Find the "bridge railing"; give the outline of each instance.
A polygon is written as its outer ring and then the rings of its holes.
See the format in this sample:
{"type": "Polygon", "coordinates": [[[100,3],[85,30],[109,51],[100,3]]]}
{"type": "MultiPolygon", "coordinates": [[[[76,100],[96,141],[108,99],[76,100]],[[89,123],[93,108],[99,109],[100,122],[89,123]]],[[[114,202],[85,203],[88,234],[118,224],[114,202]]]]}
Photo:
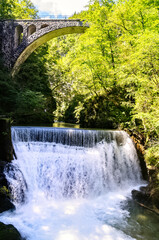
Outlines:
{"type": "Polygon", "coordinates": [[[40,14],[39,17],[41,19],[67,19],[72,16],[69,15],[60,15],[62,14],[56,15],[50,15],[44,14],[40,14]]]}

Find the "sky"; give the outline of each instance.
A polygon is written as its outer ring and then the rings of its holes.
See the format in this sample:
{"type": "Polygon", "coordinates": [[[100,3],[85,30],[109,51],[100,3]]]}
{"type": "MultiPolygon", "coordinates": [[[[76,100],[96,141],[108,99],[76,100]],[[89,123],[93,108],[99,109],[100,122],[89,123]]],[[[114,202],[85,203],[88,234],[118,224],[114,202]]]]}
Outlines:
{"type": "Polygon", "coordinates": [[[32,0],[32,2],[34,5],[39,11],[40,18],[41,17],[47,18],[47,16],[52,15],[58,16],[59,15],[70,16],[74,14],[75,12],[77,13],[87,8],[83,8],[88,4],[89,0],[32,0]]]}

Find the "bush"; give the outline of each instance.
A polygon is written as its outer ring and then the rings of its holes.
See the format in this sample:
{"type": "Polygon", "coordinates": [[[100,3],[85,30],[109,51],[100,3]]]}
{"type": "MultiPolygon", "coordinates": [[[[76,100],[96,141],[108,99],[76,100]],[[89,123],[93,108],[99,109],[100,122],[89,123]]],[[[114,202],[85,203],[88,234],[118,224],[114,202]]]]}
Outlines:
{"type": "Polygon", "coordinates": [[[117,129],[121,122],[125,122],[129,121],[131,117],[130,116],[131,108],[127,106],[124,106],[118,99],[113,97],[113,98],[103,95],[99,96],[95,96],[90,99],[89,99],[84,103],[83,108],[80,113],[80,123],[82,127],[103,128],[112,129],[117,129]]]}
{"type": "Polygon", "coordinates": [[[157,145],[151,147],[146,150],[145,161],[146,159],[147,165],[152,166],[154,166],[159,169],[159,145],[155,144],[157,145]]]}

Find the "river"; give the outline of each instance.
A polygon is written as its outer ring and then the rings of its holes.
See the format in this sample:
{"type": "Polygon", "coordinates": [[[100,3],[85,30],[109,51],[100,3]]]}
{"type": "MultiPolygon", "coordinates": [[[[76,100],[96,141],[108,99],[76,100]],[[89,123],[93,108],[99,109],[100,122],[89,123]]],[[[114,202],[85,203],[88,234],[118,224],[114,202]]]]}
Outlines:
{"type": "Polygon", "coordinates": [[[12,127],[12,138],[17,157],[6,169],[5,173],[12,190],[13,202],[17,208],[14,212],[8,211],[0,214],[0,221],[8,224],[12,223],[27,240],[128,240],[130,239],[159,240],[158,216],[138,206],[131,198],[131,191],[138,188],[146,183],[142,179],[141,172],[137,155],[134,145],[128,135],[123,131],[83,130],[82,129],[38,127],[12,127]]]}

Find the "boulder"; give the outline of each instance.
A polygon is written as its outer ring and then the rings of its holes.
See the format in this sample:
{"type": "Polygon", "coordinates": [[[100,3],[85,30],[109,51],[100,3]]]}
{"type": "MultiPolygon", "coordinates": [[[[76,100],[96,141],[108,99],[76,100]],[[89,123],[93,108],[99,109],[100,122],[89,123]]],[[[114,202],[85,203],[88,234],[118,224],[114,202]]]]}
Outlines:
{"type": "Polygon", "coordinates": [[[4,225],[6,224],[0,222],[0,240],[24,240],[21,236],[17,229],[12,225],[11,224],[7,225],[4,225]]]}
{"type": "Polygon", "coordinates": [[[132,195],[133,199],[140,203],[145,204],[151,205],[152,203],[150,196],[150,194],[147,190],[146,192],[146,189],[142,190],[144,189],[140,188],[140,191],[136,190],[132,190],[132,195]]]}
{"type": "Polygon", "coordinates": [[[137,201],[141,206],[145,207],[150,210],[158,214],[159,214],[159,181],[158,177],[159,174],[157,168],[155,172],[153,170],[153,174],[150,176],[149,181],[150,181],[148,185],[145,187],[141,187],[139,191],[135,190],[132,191],[132,195],[133,199],[137,201]]]}
{"type": "Polygon", "coordinates": [[[4,211],[11,210],[15,209],[15,207],[11,201],[10,198],[10,193],[7,180],[4,173],[3,174],[4,168],[5,167],[7,163],[3,161],[0,161],[0,213],[2,213],[4,211]]]}
{"type": "Polygon", "coordinates": [[[0,213],[1,213],[8,210],[14,210],[15,208],[14,204],[12,203],[7,195],[6,190],[7,192],[6,188],[0,188],[0,213]]]}
{"type": "Polygon", "coordinates": [[[7,162],[11,162],[13,160],[13,156],[14,152],[11,139],[11,134],[10,123],[10,119],[4,118],[0,118],[0,147],[1,145],[0,152],[0,160],[7,162]]]}

